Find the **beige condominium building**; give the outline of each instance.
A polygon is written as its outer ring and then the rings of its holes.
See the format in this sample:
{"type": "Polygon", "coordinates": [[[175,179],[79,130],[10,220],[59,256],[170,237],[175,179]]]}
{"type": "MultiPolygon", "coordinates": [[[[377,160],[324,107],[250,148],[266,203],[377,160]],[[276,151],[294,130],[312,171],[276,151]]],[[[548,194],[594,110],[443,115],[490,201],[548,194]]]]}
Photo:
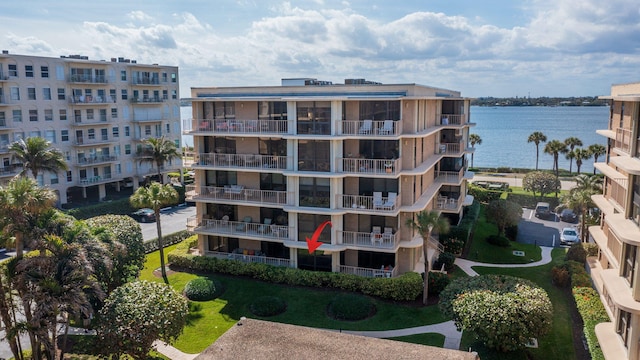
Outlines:
{"type": "MultiPolygon", "coordinates": [[[[0,57],[0,181],[6,181],[18,172],[7,146],[18,139],[37,136],[45,138],[65,154],[69,169],[67,173],[44,173],[37,178],[39,184],[49,186],[58,193],[60,204],[77,202],[87,199],[103,199],[113,191],[130,191],[148,176],[156,175],[157,169],[137,161],[135,155],[144,138],[163,136],[172,139],[179,147],[181,137],[178,68],[174,66],[145,65],[123,58],[95,61],[79,55],[62,56],[58,58],[16,55],[4,50],[0,57]]],[[[182,163],[178,160],[164,166],[164,173],[180,167],[182,163]]]]}
{"type": "Polygon", "coordinates": [[[612,85],[611,95],[602,97],[610,100],[610,115],[607,129],[596,131],[608,139],[606,162],[597,163],[596,167],[604,176],[603,195],[596,195],[592,198],[602,213],[600,225],[589,227],[590,235],[599,247],[598,261],[591,262],[591,276],[612,321],[596,325],[596,335],[606,359],[640,359],[640,279],[638,275],[640,239],[640,143],[639,139],[640,105],[640,83],[612,85]]]}
{"type": "MultiPolygon", "coordinates": [[[[370,277],[390,277],[414,270],[422,271],[422,238],[404,224],[422,210],[437,210],[457,224],[464,208],[472,199],[466,195],[468,177],[466,155],[473,151],[468,144],[469,126],[469,100],[456,91],[411,84],[382,84],[359,79],[347,79],[344,84],[302,78],[282,80],[282,86],[192,88],[193,119],[185,122],[185,132],[194,136],[196,158],[192,167],[195,171],[195,185],[187,187],[187,197],[197,204],[197,216],[188,220],[188,228],[198,234],[198,248],[201,255],[322,271],[342,272],[370,277]],[[319,240],[323,243],[315,253],[309,254],[306,241],[325,220],[332,223],[320,232],[319,240]]],[[[430,257],[435,256],[441,247],[437,240],[431,240],[430,257]]]]}

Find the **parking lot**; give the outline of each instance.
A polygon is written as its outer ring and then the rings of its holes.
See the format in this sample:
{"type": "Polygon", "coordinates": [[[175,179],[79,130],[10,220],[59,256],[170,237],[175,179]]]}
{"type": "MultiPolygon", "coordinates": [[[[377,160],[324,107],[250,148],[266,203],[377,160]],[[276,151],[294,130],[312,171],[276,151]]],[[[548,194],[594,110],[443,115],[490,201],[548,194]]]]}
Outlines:
{"type": "MultiPolygon", "coordinates": [[[[196,215],[196,206],[177,206],[167,209],[161,210],[161,223],[163,235],[171,234],[186,229],[187,218],[196,215]]],[[[140,223],[144,241],[146,241],[157,238],[157,229],[155,221],[150,223],[140,223]]]]}
{"type": "Polygon", "coordinates": [[[534,210],[523,208],[523,216],[519,224],[519,228],[517,241],[522,243],[531,244],[535,244],[539,246],[556,247],[560,246],[559,240],[560,232],[564,227],[574,227],[579,230],[579,226],[577,222],[573,223],[568,223],[560,220],[558,216],[553,214],[547,219],[542,219],[535,217],[534,210]]]}

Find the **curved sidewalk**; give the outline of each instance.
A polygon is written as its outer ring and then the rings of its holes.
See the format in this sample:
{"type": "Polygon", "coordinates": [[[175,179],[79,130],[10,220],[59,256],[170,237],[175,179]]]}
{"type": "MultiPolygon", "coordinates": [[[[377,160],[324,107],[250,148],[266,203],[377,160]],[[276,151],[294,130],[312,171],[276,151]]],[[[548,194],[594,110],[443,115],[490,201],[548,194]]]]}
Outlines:
{"type": "Polygon", "coordinates": [[[467,275],[472,276],[477,276],[480,275],[471,268],[476,266],[483,267],[488,267],[511,268],[534,267],[548,264],[552,261],[551,253],[553,249],[552,247],[546,247],[540,246],[541,250],[541,260],[534,262],[522,264],[497,264],[476,262],[464,259],[458,258],[455,259],[455,264],[463,270],[467,275]]]}

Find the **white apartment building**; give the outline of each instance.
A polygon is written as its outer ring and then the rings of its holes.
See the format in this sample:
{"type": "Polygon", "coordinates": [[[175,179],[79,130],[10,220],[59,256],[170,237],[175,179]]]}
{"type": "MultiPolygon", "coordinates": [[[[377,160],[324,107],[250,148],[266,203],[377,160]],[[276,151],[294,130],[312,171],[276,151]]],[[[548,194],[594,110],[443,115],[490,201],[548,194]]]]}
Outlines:
{"type": "MultiPolygon", "coordinates": [[[[184,123],[185,132],[194,136],[195,184],[187,187],[187,198],[197,204],[197,216],[188,220],[188,229],[198,234],[198,248],[201,255],[321,271],[343,272],[370,277],[391,277],[410,271],[423,271],[422,240],[417,232],[404,224],[422,210],[438,210],[455,225],[462,216],[463,206],[471,204],[473,198],[467,195],[467,156],[474,150],[468,146],[470,101],[455,91],[412,84],[387,85],[359,79],[347,79],[343,85],[312,79],[284,79],[281,86],[192,88],[193,119],[184,123]],[[326,226],[319,239],[323,243],[315,253],[309,255],[306,241],[320,224],[331,220],[332,227],[326,226]]],[[[442,246],[432,239],[429,256],[435,258],[442,246]]]]}
{"type": "MultiPolygon", "coordinates": [[[[180,147],[181,131],[178,68],[174,66],[145,65],[123,58],[95,61],[79,55],[62,56],[58,58],[10,54],[6,49],[0,55],[0,173],[0,181],[6,181],[20,170],[14,164],[7,147],[17,139],[37,136],[45,138],[65,154],[69,171],[61,174],[43,173],[37,180],[40,184],[49,186],[58,193],[60,205],[86,198],[102,199],[112,191],[121,191],[123,185],[129,192],[147,177],[157,173],[157,169],[136,160],[135,155],[143,139],[162,135],[174,141],[180,147]]],[[[162,173],[181,168],[180,160],[165,165],[162,173]]]]}

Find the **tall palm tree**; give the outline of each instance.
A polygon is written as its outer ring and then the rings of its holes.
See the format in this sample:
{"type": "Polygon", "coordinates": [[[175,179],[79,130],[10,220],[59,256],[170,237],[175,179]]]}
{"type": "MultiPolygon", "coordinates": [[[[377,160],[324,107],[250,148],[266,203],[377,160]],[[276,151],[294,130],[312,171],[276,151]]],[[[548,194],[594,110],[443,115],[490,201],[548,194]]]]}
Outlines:
{"type": "Polygon", "coordinates": [[[156,166],[157,170],[157,174],[160,182],[162,185],[163,181],[161,170],[164,164],[174,159],[180,158],[180,154],[174,142],[162,136],[158,138],[149,138],[144,140],[144,145],[137,155],[140,163],[149,163],[156,166]]]}
{"type": "MultiPolygon", "coordinates": [[[[583,146],[582,142],[579,138],[575,137],[570,137],[564,140],[564,142],[568,149],[567,153],[569,153],[573,152],[575,147],[578,146],[583,146]]],[[[568,157],[566,158],[571,161],[570,162],[570,174],[572,170],[572,168],[573,158],[575,158],[575,156],[572,158],[568,157]]]]}
{"type": "Polygon", "coordinates": [[[542,132],[536,131],[529,135],[527,142],[529,143],[533,142],[535,144],[536,148],[536,171],[538,170],[539,154],[539,144],[547,141],[547,137],[542,132]]]}
{"type": "Polygon", "coordinates": [[[423,297],[423,304],[426,305],[428,297],[428,277],[430,265],[429,266],[428,250],[428,246],[432,231],[436,231],[438,233],[447,233],[450,227],[447,219],[440,217],[440,212],[432,210],[430,211],[423,211],[417,214],[415,219],[407,219],[406,225],[418,231],[423,240],[423,251],[425,270],[424,276],[423,297]]]}
{"type": "MultiPolygon", "coordinates": [[[[600,144],[593,144],[588,147],[588,149],[594,158],[594,164],[597,163],[599,157],[606,154],[606,147],[600,144]]],[[[593,172],[594,176],[596,174],[596,170],[594,166],[593,172]]]]}
{"type": "Polygon", "coordinates": [[[552,140],[545,145],[544,152],[553,156],[553,169],[557,178],[558,175],[558,159],[560,153],[565,153],[568,147],[563,143],[557,140],[552,140]]]}
{"type": "Polygon", "coordinates": [[[178,194],[171,184],[163,185],[153,181],[148,187],[139,187],[130,198],[130,202],[134,208],[150,208],[154,210],[158,237],[158,243],[161,265],[161,271],[164,282],[168,284],[168,279],[166,273],[164,255],[164,246],[162,236],[160,210],[163,207],[176,202],[178,199],[178,194]]]}
{"type": "Polygon", "coordinates": [[[576,186],[566,194],[561,197],[561,203],[567,207],[570,208],[580,215],[581,239],[585,243],[587,239],[586,222],[588,209],[595,206],[591,197],[593,195],[601,192],[602,181],[601,178],[594,176],[580,175],[576,177],[576,186]]]}
{"type": "Polygon", "coordinates": [[[26,139],[20,139],[10,145],[9,150],[13,154],[13,158],[22,164],[23,168],[21,176],[30,171],[35,180],[40,172],[51,172],[56,174],[60,171],[68,169],[63,153],[59,150],[51,147],[51,143],[47,140],[41,137],[30,137],[26,139]]]}
{"type": "Polygon", "coordinates": [[[577,174],[580,174],[580,170],[583,163],[583,160],[585,160],[589,159],[592,155],[592,153],[587,149],[580,148],[576,148],[573,152],[575,157],[577,168],[577,174]]]}
{"type": "MultiPolygon", "coordinates": [[[[482,144],[482,140],[480,136],[477,134],[470,134],[469,137],[469,142],[472,148],[474,148],[477,143],[479,145],[482,144]]],[[[474,156],[474,152],[472,152],[471,155],[471,167],[473,167],[474,156]]]]}
{"type": "Polygon", "coordinates": [[[576,158],[576,155],[574,150],[570,150],[565,153],[565,158],[568,160],[570,160],[570,168],[569,170],[571,175],[572,173],[572,163],[575,158],[576,158]]]}
{"type": "Polygon", "coordinates": [[[0,215],[2,222],[2,232],[15,236],[16,258],[23,258],[24,236],[32,230],[31,224],[37,216],[44,213],[53,208],[57,198],[56,194],[48,188],[43,188],[39,187],[35,180],[25,177],[15,177],[4,187],[0,187],[0,215]]]}
{"type": "Polygon", "coordinates": [[[602,187],[603,179],[600,177],[581,174],[575,177],[576,185],[574,189],[591,191],[595,194],[602,192],[602,187]]]}

